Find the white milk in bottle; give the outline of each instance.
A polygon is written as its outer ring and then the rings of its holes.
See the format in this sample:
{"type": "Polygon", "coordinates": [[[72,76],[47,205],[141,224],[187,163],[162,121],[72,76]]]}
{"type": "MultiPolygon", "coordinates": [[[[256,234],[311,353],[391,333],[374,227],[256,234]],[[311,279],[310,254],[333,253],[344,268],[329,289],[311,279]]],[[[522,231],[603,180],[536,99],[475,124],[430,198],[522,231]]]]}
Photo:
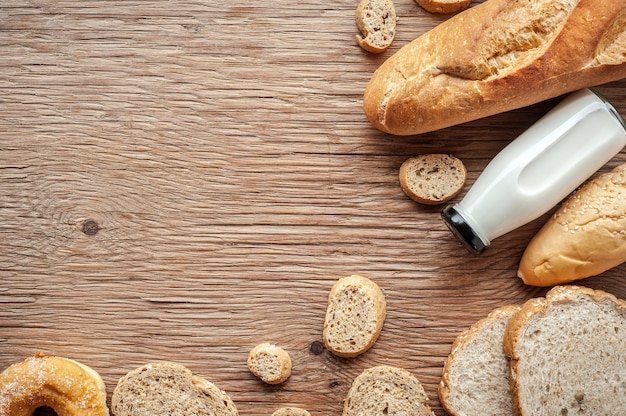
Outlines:
{"type": "Polygon", "coordinates": [[[480,253],[496,238],[537,218],[550,210],[612,158],[626,145],[626,124],[614,107],[603,97],[593,90],[583,89],[570,95],[506,147],[489,163],[460,203],[445,208],[441,215],[450,229],[466,248],[475,253],[480,253]]]}

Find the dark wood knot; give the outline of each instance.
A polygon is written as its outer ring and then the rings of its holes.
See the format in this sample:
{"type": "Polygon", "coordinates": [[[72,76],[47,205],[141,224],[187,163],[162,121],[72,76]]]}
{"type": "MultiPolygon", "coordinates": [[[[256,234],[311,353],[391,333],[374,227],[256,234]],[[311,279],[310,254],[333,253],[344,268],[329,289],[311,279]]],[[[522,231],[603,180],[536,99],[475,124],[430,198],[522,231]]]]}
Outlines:
{"type": "Polygon", "coordinates": [[[100,229],[99,225],[93,220],[89,219],[85,221],[84,221],[82,225],[82,232],[87,235],[92,236],[97,234],[100,229]]]}

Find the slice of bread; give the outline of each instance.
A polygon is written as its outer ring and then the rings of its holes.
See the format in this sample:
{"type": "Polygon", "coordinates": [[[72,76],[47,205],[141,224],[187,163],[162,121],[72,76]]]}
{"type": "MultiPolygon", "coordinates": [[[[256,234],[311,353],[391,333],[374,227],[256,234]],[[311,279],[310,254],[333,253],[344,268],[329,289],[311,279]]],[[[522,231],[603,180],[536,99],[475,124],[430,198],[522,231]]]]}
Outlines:
{"type": "Polygon", "coordinates": [[[357,43],[365,50],[374,53],[380,53],[388,49],[391,45],[395,36],[396,29],[397,17],[394,4],[391,0],[361,0],[358,5],[356,11],[356,23],[362,35],[356,35],[357,43]]]}
{"type": "Polygon", "coordinates": [[[270,343],[265,342],[256,346],[249,352],[247,362],[250,372],[266,383],[271,384],[279,384],[285,381],[290,377],[292,368],[292,362],[288,353],[282,348],[270,343]]]}
{"type": "Polygon", "coordinates": [[[238,412],[235,405],[227,394],[205,379],[192,375],[191,371],[182,365],[168,362],[150,363],[131,371],[120,379],[113,392],[111,404],[111,411],[114,416],[152,416],[156,415],[201,416],[209,415],[220,416],[237,416],[238,412]]]}
{"type": "Polygon", "coordinates": [[[285,407],[277,410],[271,415],[274,416],[311,416],[309,412],[307,410],[299,408],[293,407],[285,407]]]}
{"type": "Polygon", "coordinates": [[[328,304],[323,331],[323,340],[326,348],[334,354],[341,357],[355,357],[365,352],[374,345],[382,329],[386,314],[386,303],[384,295],[379,286],[370,279],[357,275],[352,275],[338,280],[331,289],[328,300],[328,304]]]}
{"type": "Polygon", "coordinates": [[[504,352],[511,358],[511,389],[515,414],[523,416],[538,415],[626,415],[626,302],[608,293],[578,286],[556,286],[548,292],[545,298],[530,299],[510,320],[503,341],[504,352]]]}
{"type": "Polygon", "coordinates": [[[520,305],[508,305],[494,310],[485,318],[480,320],[458,336],[452,346],[451,352],[444,366],[438,391],[441,403],[447,412],[452,416],[480,415],[485,416],[500,416],[512,414],[512,400],[510,392],[510,370],[509,361],[503,351],[503,339],[510,317],[520,309],[520,305]]]}
{"type": "Polygon", "coordinates": [[[466,8],[471,4],[471,0],[416,0],[417,3],[426,10],[432,13],[447,14],[454,13],[462,10],[466,8]]]}
{"type": "Polygon", "coordinates": [[[424,204],[435,205],[448,201],[461,191],[466,181],[466,168],[461,160],[451,155],[443,154],[425,154],[407,159],[400,167],[399,178],[401,187],[405,194],[415,201],[424,204]]]}
{"type": "Polygon", "coordinates": [[[429,400],[420,382],[411,373],[404,369],[386,365],[382,365],[364,370],[353,382],[344,402],[343,416],[386,415],[434,416],[428,404],[429,400]]]}

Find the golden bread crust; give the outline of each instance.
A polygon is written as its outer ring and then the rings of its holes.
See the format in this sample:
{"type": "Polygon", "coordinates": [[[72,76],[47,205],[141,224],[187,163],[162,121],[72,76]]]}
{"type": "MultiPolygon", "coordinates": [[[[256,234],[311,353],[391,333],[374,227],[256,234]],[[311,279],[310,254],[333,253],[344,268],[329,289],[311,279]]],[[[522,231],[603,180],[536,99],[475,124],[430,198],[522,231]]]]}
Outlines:
{"type": "Polygon", "coordinates": [[[377,69],[364,92],[364,111],[373,125],[382,131],[398,135],[412,135],[428,132],[526,106],[582,88],[600,84],[626,77],[626,64],[623,54],[607,52],[611,50],[622,50],[626,43],[623,26],[618,25],[624,18],[624,1],[608,2],[600,0],[540,0],[538,11],[532,11],[520,1],[508,0],[489,0],[454,16],[400,49],[377,69]]]}
{"type": "Polygon", "coordinates": [[[25,361],[11,365],[0,376],[0,414],[10,416],[31,416],[37,408],[46,406],[54,410],[58,416],[109,416],[108,409],[106,405],[106,389],[101,377],[92,369],[73,360],[52,356],[42,353],[38,353],[33,357],[27,358],[25,361]]]}

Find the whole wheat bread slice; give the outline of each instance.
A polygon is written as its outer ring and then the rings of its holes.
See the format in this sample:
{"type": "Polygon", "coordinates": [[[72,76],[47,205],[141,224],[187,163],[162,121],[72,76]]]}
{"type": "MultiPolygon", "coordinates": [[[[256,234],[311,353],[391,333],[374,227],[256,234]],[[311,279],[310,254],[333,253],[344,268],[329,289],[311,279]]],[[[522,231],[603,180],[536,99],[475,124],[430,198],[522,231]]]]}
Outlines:
{"type": "Polygon", "coordinates": [[[578,286],[557,286],[550,290],[544,298],[531,299],[510,319],[503,341],[504,352],[511,358],[511,389],[515,415],[621,416],[626,415],[626,302],[608,293],[578,286]]]}
{"type": "Polygon", "coordinates": [[[510,317],[520,309],[520,305],[509,305],[493,310],[487,317],[480,320],[458,336],[452,346],[451,352],[444,366],[438,391],[441,403],[447,412],[452,416],[480,415],[485,416],[500,416],[512,414],[512,402],[509,377],[510,371],[509,361],[503,351],[503,339],[510,317]]]}

